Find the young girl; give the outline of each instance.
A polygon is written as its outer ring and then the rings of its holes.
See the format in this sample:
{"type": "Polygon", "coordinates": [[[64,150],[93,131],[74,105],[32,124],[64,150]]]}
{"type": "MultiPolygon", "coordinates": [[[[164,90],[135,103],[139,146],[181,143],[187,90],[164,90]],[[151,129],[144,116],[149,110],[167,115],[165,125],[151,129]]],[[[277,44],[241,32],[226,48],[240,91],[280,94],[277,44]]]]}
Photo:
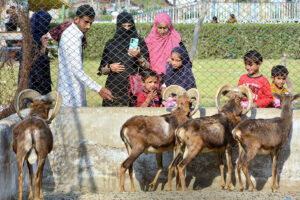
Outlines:
{"type": "Polygon", "coordinates": [[[174,85],[178,85],[182,87],[186,90],[188,90],[192,88],[196,88],[196,84],[194,76],[192,72],[192,64],[189,58],[188,53],[185,48],[181,47],[176,47],[172,50],[171,54],[171,58],[169,63],[167,63],[167,67],[166,74],[163,79],[164,81],[164,85],[163,83],[162,88],[169,87],[167,86],[174,85]]]}
{"type": "Polygon", "coordinates": [[[137,96],[137,107],[158,107],[160,106],[158,94],[157,90],[158,84],[158,75],[153,70],[149,69],[145,69],[141,72],[142,80],[142,84],[144,88],[137,96]]]}

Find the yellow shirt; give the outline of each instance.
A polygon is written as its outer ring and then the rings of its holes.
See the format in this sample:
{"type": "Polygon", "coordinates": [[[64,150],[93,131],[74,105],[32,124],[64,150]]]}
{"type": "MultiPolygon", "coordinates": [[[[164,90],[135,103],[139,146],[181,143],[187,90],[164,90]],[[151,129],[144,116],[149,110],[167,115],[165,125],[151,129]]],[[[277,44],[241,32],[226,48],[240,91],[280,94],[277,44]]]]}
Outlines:
{"type": "Polygon", "coordinates": [[[283,93],[288,92],[288,90],[286,88],[282,87],[282,89],[280,89],[272,82],[270,86],[271,88],[271,92],[274,93],[278,94],[279,95],[283,93]]]}

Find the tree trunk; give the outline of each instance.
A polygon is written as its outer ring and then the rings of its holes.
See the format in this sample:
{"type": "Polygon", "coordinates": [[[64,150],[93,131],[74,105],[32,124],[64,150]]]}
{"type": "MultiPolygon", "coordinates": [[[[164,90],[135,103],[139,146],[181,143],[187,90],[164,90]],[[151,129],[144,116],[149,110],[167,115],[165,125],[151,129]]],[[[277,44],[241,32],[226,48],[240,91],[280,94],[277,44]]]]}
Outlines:
{"type": "MultiPolygon", "coordinates": [[[[28,87],[29,79],[29,73],[34,59],[32,53],[33,46],[31,33],[30,26],[29,12],[26,10],[19,10],[17,11],[19,22],[19,23],[23,38],[22,47],[22,64],[20,72],[20,78],[17,91],[16,92],[14,96],[14,99],[19,92],[27,88],[28,87]]],[[[5,109],[0,112],[0,120],[7,117],[16,112],[14,106],[14,100],[12,100],[8,108],[5,109]]]]}
{"type": "Polygon", "coordinates": [[[200,29],[206,15],[207,11],[207,5],[206,0],[205,0],[202,2],[201,9],[201,14],[200,18],[199,18],[194,30],[193,37],[192,48],[191,46],[190,56],[189,54],[191,62],[193,62],[194,58],[197,48],[199,37],[200,29]]]}

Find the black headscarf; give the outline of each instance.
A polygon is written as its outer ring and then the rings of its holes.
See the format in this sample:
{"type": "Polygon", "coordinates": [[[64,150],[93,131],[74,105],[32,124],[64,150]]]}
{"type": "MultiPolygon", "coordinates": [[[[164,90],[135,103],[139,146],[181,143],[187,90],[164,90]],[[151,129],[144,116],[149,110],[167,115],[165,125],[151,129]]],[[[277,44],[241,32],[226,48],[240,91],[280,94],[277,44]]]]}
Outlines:
{"type": "MultiPolygon", "coordinates": [[[[44,95],[50,92],[52,83],[51,79],[50,66],[50,60],[48,56],[48,52],[47,48],[44,54],[40,52],[42,45],[41,39],[43,35],[47,34],[50,28],[50,24],[52,17],[48,12],[44,11],[38,11],[32,15],[32,17],[30,21],[31,25],[31,32],[33,41],[32,50],[32,55],[34,55],[34,62],[31,67],[29,75],[29,83],[28,88],[37,91],[41,94],[44,95]]],[[[23,62],[22,59],[22,50],[20,56],[20,70],[23,62]]]]}
{"type": "Polygon", "coordinates": [[[167,87],[171,85],[178,85],[182,87],[187,90],[191,89],[192,88],[196,88],[196,83],[192,70],[192,64],[189,58],[188,52],[187,51],[185,47],[178,46],[178,47],[173,48],[172,53],[175,52],[179,54],[182,60],[182,65],[180,68],[174,69],[171,64],[168,67],[166,71],[166,75],[164,77],[164,81],[167,87]]]}
{"type": "Polygon", "coordinates": [[[138,36],[135,25],[133,17],[127,12],[121,12],[117,18],[116,31],[113,38],[109,40],[106,44],[103,54],[99,69],[98,75],[101,75],[101,68],[106,66],[108,64],[116,63],[120,63],[125,66],[124,72],[120,73],[109,73],[106,83],[106,87],[110,89],[115,99],[113,103],[109,101],[104,101],[102,106],[128,106],[129,100],[129,90],[128,92],[129,85],[128,76],[134,74],[138,73],[139,64],[137,58],[129,56],[128,53],[130,41],[131,38],[138,38],[139,42],[138,46],[141,48],[140,54],[149,61],[149,56],[148,49],[144,40],[138,36]],[[127,30],[121,25],[126,23],[130,23],[133,25],[127,30]]]}
{"type": "Polygon", "coordinates": [[[115,40],[121,41],[128,40],[130,41],[130,38],[137,38],[138,36],[135,25],[133,17],[128,13],[126,12],[122,12],[117,16],[116,31],[114,37],[115,40]],[[123,27],[122,28],[122,24],[126,24],[124,23],[131,23],[132,25],[132,27],[131,28],[127,30],[123,27]]]}

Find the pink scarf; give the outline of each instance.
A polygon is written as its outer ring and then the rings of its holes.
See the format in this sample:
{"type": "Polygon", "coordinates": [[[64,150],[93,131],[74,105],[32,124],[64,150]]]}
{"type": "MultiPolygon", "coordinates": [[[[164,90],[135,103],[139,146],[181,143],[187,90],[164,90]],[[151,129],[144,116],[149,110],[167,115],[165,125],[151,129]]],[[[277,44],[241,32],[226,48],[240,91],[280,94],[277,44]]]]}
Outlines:
{"type": "Polygon", "coordinates": [[[166,62],[170,57],[171,52],[174,47],[178,46],[181,41],[181,37],[179,33],[175,30],[172,24],[171,19],[169,15],[165,13],[161,13],[157,15],[156,16],[154,20],[154,24],[149,35],[148,36],[145,41],[147,45],[149,51],[150,57],[150,61],[151,69],[155,71],[159,74],[165,74],[166,72],[166,62]],[[169,34],[163,37],[161,36],[157,33],[157,25],[160,23],[166,23],[169,29],[169,34]]]}

